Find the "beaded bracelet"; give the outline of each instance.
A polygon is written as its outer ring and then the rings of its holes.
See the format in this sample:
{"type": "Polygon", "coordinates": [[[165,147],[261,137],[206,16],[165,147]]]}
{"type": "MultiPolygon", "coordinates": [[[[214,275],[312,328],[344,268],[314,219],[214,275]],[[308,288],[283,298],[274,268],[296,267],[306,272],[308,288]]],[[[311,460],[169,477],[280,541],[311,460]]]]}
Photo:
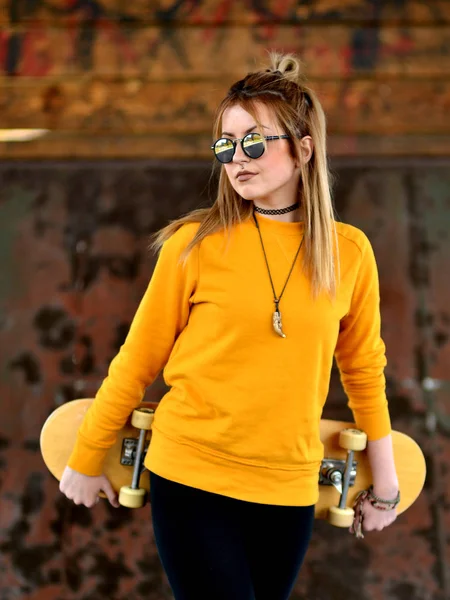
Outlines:
{"type": "Polygon", "coordinates": [[[368,489],[368,499],[372,506],[377,509],[386,511],[393,510],[399,504],[400,500],[400,490],[394,500],[385,500],[377,496],[373,491],[373,484],[368,489]]]}
{"type": "Polygon", "coordinates": [[[350,532],[358,538],[364,538],[362,530],[363,519],[364,517],[362,510],[363,503],[367,499],[373,507],[379,510],[392,510],[400,503],[400,491],[398,492],[397,497],[393,500],[384,500],[375,495],[373,491],[373,484],[366,490],[362,490],[357,496],[353,507],[355,514],[353,522],[350,528],[350,532]]]}

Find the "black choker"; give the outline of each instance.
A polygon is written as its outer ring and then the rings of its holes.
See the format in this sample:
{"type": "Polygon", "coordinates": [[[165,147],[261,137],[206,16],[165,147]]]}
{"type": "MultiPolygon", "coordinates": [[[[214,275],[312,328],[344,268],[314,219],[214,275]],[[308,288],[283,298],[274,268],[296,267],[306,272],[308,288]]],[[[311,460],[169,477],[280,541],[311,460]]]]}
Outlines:
{"type": "Polygon", "coordinates": [[[265,215],[282,215],[291,212],[295,210],[299,207],[299,203],[297,201],[297,203],[282,209],[265,209],[254,206],[254,211],[265,215]]]}

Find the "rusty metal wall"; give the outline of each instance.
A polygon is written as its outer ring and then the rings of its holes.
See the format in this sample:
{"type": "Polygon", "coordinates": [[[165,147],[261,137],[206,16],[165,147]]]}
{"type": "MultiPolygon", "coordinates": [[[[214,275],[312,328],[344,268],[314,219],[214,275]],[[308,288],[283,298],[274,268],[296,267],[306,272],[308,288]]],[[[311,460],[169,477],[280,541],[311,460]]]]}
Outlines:
{"type": "MultiPolygon", "coordinates": [[[[156,261],[147,251],[148,235],[174,217],[208,202],[209,162],[60,162],[3,162],[0,166],[0,507],[0,600],[104,600],[164,600],[172,597],[156,553],[148,506],[140,510],[110,509],[105,501],[92,510],[73,505],[59,493],[57,483],[46,470],[39,455],[39,431],[46,417],[57,406],[70,399],[94,394],[124,337],[156,261]]],[[[448,575],[450,518],[449,502],[450,422],[449,412],[450,334],[450,160],[335,160],[331,165],[336,176],[335,199],[340,218],[362,228],[372,240],[379,266],[382,301],[383,332],[388,351],[388,390],[394,427],[413,436],[423,447],[430,467],[426,487],[418,501],[389,529],[357,541],[347,533],[317,521],[315,535],[291,600],[442,600],[450,598],[448,575]]],[[[335,370],[325,417],[351,419],[335,370]]],[[[147,399],[158,400],[165,391],[160,379],[148,390],[147,399]]]]}

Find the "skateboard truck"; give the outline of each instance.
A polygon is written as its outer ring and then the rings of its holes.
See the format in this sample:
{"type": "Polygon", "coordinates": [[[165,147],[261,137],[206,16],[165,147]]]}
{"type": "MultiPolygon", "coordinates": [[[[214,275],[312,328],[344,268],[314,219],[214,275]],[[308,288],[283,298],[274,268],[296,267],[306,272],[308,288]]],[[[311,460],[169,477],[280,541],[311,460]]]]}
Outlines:
{"type": "MultiPolygon", "coordinates": [[[[367,436],[364,432],[354,429],[344,429],[340,432],[339,445],[347,451],[347,460],[323,459],[319,476],[319,484],[326,485],[333,485],[338,491],[340,495],[339,505],[329,508],[328,519],[331,524],[338,527],[350,527],[354,519],[354,510],[346,506],[348,491],[349,487],[355,484],[357,463],[354,459],[354,452],[364,450],[367,444],[367,436]]],[[[130,508],[138,508],[143,506],[145,502],[146,490],[138,487],[140,476],[143,470],[143,458],[149,443],[146,439],[147,433],[152,427],[154,415],[154,409],[142,408],[133,411],[130,424],[140,430],[138,440],[129,437],[124,440],[121,459],[121,465],[133,465],[132,486],[121,486],[119,496],[119,503],[123,506],[130,508]]]]}
{"type": "MultiPolygon", "coordinates": [[[[144,506],[145,500],[146,490],[138,487],[140,477],[142,470],[143,457],[145,453],[146,439],[147,432],[151,429],[154,416],[154,410],[147,408],[141,408],[133,411],[131,419],[131,424],[139,430],[139,436],[135,453],[132,480],[131,486],[121,486],[119,494],[119,503],[123,506],[130,508],[138,508],[144,506]]],[[[121,459],[121,464],[133,464],[133,459],[134,449],[131,444],[126,445],[124,442],[124,453],[121,459]],[[127,462],[124,463],[124,458],[127,462]]]]}
{"type": "MultiPolygon", "coordinates": [[[[120,460],[120,464],[124,466],[129,466],[134,467],[136,459],[137,452],[139,441],[139,439],[129,437],[131,438],[124,438],[122,445],[122,451],[120,460]]],[[[143,452],[143,456],[145,455],[148,449],[149,445],[149,440],[145,440],[144,448],[143,452]]],[[[141,474],[145,469],[141,459],[141,474]]]]}
{"type": "Polygon", "coordinates": [[[362,431],[354,429],[344,429],[340,432],[339,443],[340,447],[347,450],[347,456],[346,461],[328,461],[334,465],[325,465],[325,473],[323,465],[319,478],[328,479],[328,485],[333,485],[340,492],[340,500],[338,506],[330,507],[328,515],[328,521],[333,525],[338,527],[347,528],[352,525],[354,518],[354,509],[346,506],[349,487],[354,484],[356,476],[356,463],[354,460],[354,452],[365,450],[367,443],[367,435],[362,431]],[[335,468],[336,463],[346,464],[343,472],[335,468]]]}
{"type": "MultiPolygon", "coordinates": [[[[342,485],[346,468],[347,462],[348,461],[324,458],[321,465],[321,469],[319,473],[319,485],[332,486],[341,494],[343,493],[342,485]]],[[[350,472],[349,487],[354,485],[357,473],[357,461],[353,461],[350,472]]]]}

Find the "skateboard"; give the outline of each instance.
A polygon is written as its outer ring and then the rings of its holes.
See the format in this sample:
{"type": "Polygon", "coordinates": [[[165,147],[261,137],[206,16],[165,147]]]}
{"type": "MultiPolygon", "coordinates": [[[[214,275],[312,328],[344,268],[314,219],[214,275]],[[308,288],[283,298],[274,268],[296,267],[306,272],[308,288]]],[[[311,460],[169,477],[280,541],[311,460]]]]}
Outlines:
{"type": "MultiPolygon", "coordinates": [[[[348,527],[352,524],[354,515],[352,507],[359,492],[368,488],[371,483],[371,473],[366,451],[367,436],[352,423],[323,419],[320,423],[320,435],[324,448],[324,457],[319,472],[319,500],[315,507],[315,518],[327,520],[336,527],[348,527]]],[[[153,417],[158,403],[143,402],[131,415],[123,429],[119,432],[116,442],[106,455],[103,472],[119,495],[119,504],[131,508],[138,508],[144,505],[148,497],[149,485],[148,472],[143,465],[144,456],[150,442],[153,417]]],[[[80,399],[65,403],[50,414],[41,431],[40,446],[44,462],[51,473],[60,481],[63,472],[75,443],[77,431],[93,399],[80,399]]],[[[426,467],[424,456],[419,446],[412,438],[398,431],[392,431],[394,457],[401,493],[401,500],[397,508],[397,514],[404,512],[418,497],[425,483],[426,467]]]]}

